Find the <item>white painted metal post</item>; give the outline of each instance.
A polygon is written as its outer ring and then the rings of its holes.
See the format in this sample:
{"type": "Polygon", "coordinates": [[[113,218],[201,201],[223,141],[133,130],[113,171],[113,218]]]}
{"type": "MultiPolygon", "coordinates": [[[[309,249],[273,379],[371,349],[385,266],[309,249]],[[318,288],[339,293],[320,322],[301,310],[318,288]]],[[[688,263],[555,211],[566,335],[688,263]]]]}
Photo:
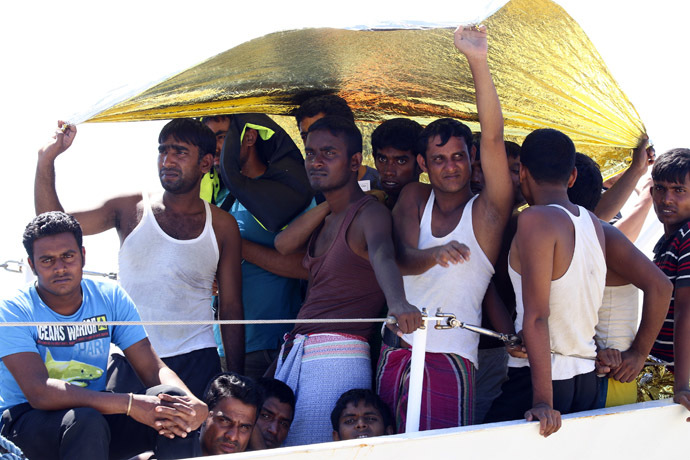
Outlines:
{"type": "MultiPolygon", "coordinates": [[[[413,342],[411,360],[410,379],[409,381],[406,426],[406,433],[418,432],[419,428],[421,409],[425,354],[427,334],[427,329],[417,329],[413,334],[413,342]]],[[[428,328],[430,325],[425,322],[428,328]]]]}

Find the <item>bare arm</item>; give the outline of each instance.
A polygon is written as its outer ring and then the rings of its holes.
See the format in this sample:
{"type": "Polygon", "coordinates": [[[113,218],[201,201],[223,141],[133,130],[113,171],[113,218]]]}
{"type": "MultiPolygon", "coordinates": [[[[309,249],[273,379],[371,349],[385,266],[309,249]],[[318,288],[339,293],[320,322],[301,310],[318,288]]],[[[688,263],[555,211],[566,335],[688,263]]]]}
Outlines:
{"type": "Polygon", "coordinates": [[[550,313],[549,303],[550,289],[554,268],[555,246],[555,237],[549,228],[547,215],[526,210],[519,218],[516,236],[516,246],[519,253],[524,307],[523,334],[531,371],[533,392],[532,408],[524,415],[528,421],[536,417],[540,420],[540,434],[547,436],[557,431],[561,426],[560,413],[553,409],[553,392],[551,370],[550,342],[548,320],[550,313]]]}
{"type": "Polygon", "coordinates": [[[662,326],[668,309],[672,292],[672,284],[656,265],[635,247],[629,239],[614,227],[604,223],[602,227],[606,238],[606,255],[607,269],[634,285],[643,291],[642,317],[638,331],[630,348],[622,353],[622,361],[621,366],[611,372],[610,376],[622,382],[631,382],[636,378],[643,366],[645,361],[662,326]]]}
{"type": "Polygon", "coordinates": [[[392,226],[390,215],[383,204],[377,202],[367,204],[356,219],[356,225],[363,231],[369,259],[379,284],[386,298],[390,314],[396,317],[399,329],[390,327],[396,332],[410,333],[417,329],[422,323],[420,310],[408,303],[405,295],[402,278],[395,260],[395,254],[391,236],[392,226]],[[363,221],[367,225],[361,225],[363,221]]]}
{"type": "Polygon", "coordinates": [[[653,163],[653,149],[648,150],[648,138],[643,134],[638,145],[634,151],[631,165],[621,176],[613,186],[603,193],[601,198],[594,211],[595,215],[601,219],[607,222],[613,219],[623,206],[630,196],[639,180],[647,171],[649,164],[653,163]]]}
{"type": "Polygon", "coordinates": [[[452,241],[444,245],[423,249],[418,249],[420,216],[419,211],[419,201],[428,199],[430,187],[425,184],[413,183],[407,185],[403,190],[393,210],[394,233],[395,245],[397,252],[397,261],[400,271],[404,275],[417,275],[425,272],[435,265],[438,264],[444,267],[469,260],[470,252],[467,246],[456,241],[452,241]]]}
{"type": "Polygon", "coordinates": [[[474,224],[478,241],[480,246],[492,262],[496,261],[501,244],[496,244],[510,216],[512,210],[514,195],[508,164],[503,136],[504,122],[499,99],[491,75],[487,59],[487,34],[484,25],[477,28],[464,28],[460,26],[455,33],[455,47],[466,56],[474,80],[477,109],[481,131],[481,162],[486,184],[484,189],[477,200],[477,209],[480,219],[474,224]]]}
{"type": "Polygon", "coordinates": [[[644,181],[640,188],[638,199],[630,213],[624,216],[614,224],[629,240],[633,242],[637,240],[649,212],[653,203],[651,192],[651,188],[653,184],[650,173],[644,178],[640,182],[644,181]]]}
{"type": "Polygon", "coordinates": [[[327,201],[324,202],[304,213],[291,222],[285,230],[281,231],[276,237],[274,243],[276,250],[283,255],[288,255],[300,252],[305,253],[309,239],[314,231],[323,221],[330,212],[330,208],[327,201]]]}
{"type": "Polygon", "coordinates": [[[177,374],[166,366],[155,353],[148,339],[144,339],[126,348],[123,352],[135,371],[147,388],[162,384],[173,386],[182,390],[188,395],[184,398],[172,396],[162,397],[164,407],[173,407],[177,413],[173,413],[164,408],[154,410],[174,415],[169,418],[156,420],[155,425],[157,429],[179,435],[183,432],[189,432],[199,427],[207,417],[208,411],[206,404],[194,396],[177,374]]]}
{"type": "MultiPolygon", "coordinates": [[[[76,135],[76,126],[68,125],[62,121],[58,121],[58,127],[52,141],[39,150],[34,187],[35,212],[38,214],[49,211],[65,211],[57,195],[55,175],[55,161],[57,157],[70,147],[76,135]]],[[[79,222],[85,235],[95,234],[117,227],[119,211],[119,207],[122,203],[122,199],[115,199],[105,203],[99,208],[89,211],[71,213],[79,222]]]]}
{"type": "MultiPolygon", "coordinates": [[[[675,367],[674,401],[682,405],[690,411],[690,388],[689,384],[690,378],[690,287],[681,287],[676,289],[674,299],[674,359],[675,367]]],[[[690,422],[690,417],[686,420],[690,422]]]]}
{"type": "MultiPolygon", "coordinates": [[[[216,274],[219,298],[218,307],[218,315],[220,320],[244,320],[241,285],[241,259],[242,243],[238,226],[236,220],[229,214],[215,208],[214,223],[219,225],[216,235],[221,236],[220,245],[220,256],[216,274]]],[[[244,373],[245,342],[243,325],[221,325],[221,334],[228,370],[240,373],[244,373]]]]}
{"type": "Polygon", "coordinates": [[[304,252],[298,252],[287,255],[283,255],[274,249],[242,238],[242,257],[247,261],[256,265],[273,274],[287,278],[308,279],[308,271],[303,267],[302,262],[304,256],[304,252]]]}
{"type": "MultiPolygon", "coordinates": [[[[74,385],[58,379],[50,378],[44,363],[39,354],[31,352],[22,352],[3,357],[3,361],[23,392],[29,403],[33,408],[43,410],[59,410],[80,407],[90,407],[104,414],[126,414],[128,410],[130,395],[95,391],[74,385]]],[[[181,414],[179,410],[173,407],[155,410],[163,405],[160,399],[153,396],[133,395],[130,416],[139,421],[159,431],[161,425],[155,425],[162,420],[176,420],[181,414]]],[[[170,423],[173,433],[169,435],[186,436],[186,430],[180,427],[179,423],[170,423]]]]}
{"type": "Polygon", "coordinates": [[[496,287],[493,281],[491,281],[488,287],[483,300],[482,305],[483,314],[487,316],[493,328],[498,332],[509,334],[514,334],[514,326],[507,309],[504,303],[499,295],[496,287]]]}

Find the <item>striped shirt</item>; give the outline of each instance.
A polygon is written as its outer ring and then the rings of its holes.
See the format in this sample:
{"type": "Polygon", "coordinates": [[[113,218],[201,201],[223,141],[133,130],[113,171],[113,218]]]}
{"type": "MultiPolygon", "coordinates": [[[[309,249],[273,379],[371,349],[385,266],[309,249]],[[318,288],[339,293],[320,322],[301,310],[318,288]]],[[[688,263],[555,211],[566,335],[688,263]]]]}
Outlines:
{"type": "Polygon", "coordinates": [[[652,355],[667,362],[673,362],[674,358],[673,347],[674,315],[674,301],[677,288],[690,286],[690,221],[685,224],[669,238],[662,237],[654,248],[654,262],[664,273],[674,285],[670,306],[664,323],[651,351],[652,355]]]}

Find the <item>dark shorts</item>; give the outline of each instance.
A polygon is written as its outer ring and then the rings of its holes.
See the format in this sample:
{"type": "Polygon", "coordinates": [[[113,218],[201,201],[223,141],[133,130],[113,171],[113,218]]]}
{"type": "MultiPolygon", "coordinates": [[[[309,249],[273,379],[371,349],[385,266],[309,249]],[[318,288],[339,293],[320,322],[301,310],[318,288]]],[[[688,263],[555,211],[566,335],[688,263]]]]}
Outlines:
{"type": "MultiPolygon", "coordinates": [[[[217,349],[215,347],[202,349],[179,355],[162,359],[165,364],[176,373],[195,396],[202,400],[207,385],[221,370],[217,349]]],[[[110,355],[108,365],[106,390],[118,393],[136,393],[145,390],[145,386],[138,377],[125,357],[117,352],[110,355]]]]}
{"type": "MultiPolygon", "coordinates": [[[[532,385],[530,368],[526,366],[519,368],[508,368],[508,379],[501,388],[502,393],[493,403],[485,419],[485,423],[522,419],[526,411],[532,408],[532,385]]],[[[553,408],[564,414],[595,409],[598,393],[596,373],[593,371],[588,373],[577,375],[569,379],[552,381],[553,389],[553,408]]]]}

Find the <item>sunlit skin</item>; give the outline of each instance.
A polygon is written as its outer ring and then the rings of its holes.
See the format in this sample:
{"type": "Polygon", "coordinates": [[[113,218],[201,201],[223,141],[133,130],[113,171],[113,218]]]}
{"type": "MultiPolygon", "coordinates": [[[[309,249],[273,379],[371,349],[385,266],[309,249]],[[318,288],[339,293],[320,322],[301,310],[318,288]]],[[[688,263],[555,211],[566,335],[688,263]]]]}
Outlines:
{"type": "Polygon", "coordinates": [[[305,168],[312,188],[317,191],[326,192],[343,187],[351,180],[352,173],[358,170],[359,162],[353,162],[347,153],[347,146],[344,140],[331,134],[329,130],[319,130],[308,134],[305,150],[305,168]]]}
{"type": "MultiPolygon", "coordinates": [[[[471,177],[471,158],[470,151],[464,139],[452,136],[442,147],[438,145],[441,141],[440,136],[435,136],[428,141],[426,156],[418,155],[417,160],[423,171],[427,172],[431,183],[438,192],[453,193],[468,187],[471,177]]],[[[468,188],[467,192],[472,193],[468,188]]]]}
{"type": "Polygon", "coordinates": [[[67,232],[40,238],[34,241],[33,248],[34,253],[33,258],[28,260],[30,266],[37,278],[36,287],[39,295],[46,305],[58,313],[64,315],[69,315],[75,312],[81,306],[82,296],[81,288],[82,270],[84,265],[85,255],[84,249],[78,247],[75,237],[72,233],[67,232]]]}
{"type": "Polygon", "coordinates": [[[320,112],[312,117],[306,117],[302,119],[298,126],[301,139],[306,147],[306,141],[309,128],[314,122],[326,116],[324,112],[320,112]]]}
{"type": "Polygon", "coordinates": [[[251,450],[259,450],[276,448],[281,446],[288,434],[293,418],[293,409],[289,404],[281,402],[277,397],[270,397],[264,402],[251,436],[249,446],[251,450]]]}
{"type": "Polygon", "coordinates": [[[403,151],[390,146],[376,150],[375,156],[375,166],[379,173],[381,181],[381,186],[384,192],[397,197],[404,186],[411,182],[417,181],[419,177],[415,155],[411,150],[403,151]]]}
{"type": "Polygon", "coordinates": [[[201,443],[203,456],[242,452],[246,450],[256,419],[256,406],[248,405],[233,397],[228,397],[223,399],[209,412],[209,416],[202,426],[201,433],[201,443]]]}
{"type": "Polygon", "coordinates": [[[366,403],[365,401],[360,401],[355,405],[349,402],[342,412],[339,419],[339,430],[333,432],[333,437],[334,441],[363,438],[392,434],[393,430],[391,426],[385,427],[383,418],[379,410],[375,407],[366,403]]]}
{"type": "Polygon", "coordinates": [[[230,127],[231,122],[229,118],[223,118],[219,121],[212,119],[204,120],[204,124],[212,130],[215,136],[216,140],[216,149],[214,157],[214,166],[218,167],[220,164],[220,157],[222,149],[223,144],[230,127]]]}
{"type": "Polygon", "coordinates": [[[206,155],[200,160],[198,147],[193,145],[176,139],[171,136],[166,139],[159,145],[158,166],[159,176],[162,187],[168,192],[175,194],[182,194],[187,193],[194,189],[200,179],[201,175],[209,170],[213,160],[211,155],[206,155]]]}
{"type": "Polygon", "coordinates": [[[682,183],[659,181],[655,180],[651,192],[655,211],[659,220],[664,226],[665,236],[668,237],[675,233],[690,217],[690,175],[687,175],[682,183]]]}

